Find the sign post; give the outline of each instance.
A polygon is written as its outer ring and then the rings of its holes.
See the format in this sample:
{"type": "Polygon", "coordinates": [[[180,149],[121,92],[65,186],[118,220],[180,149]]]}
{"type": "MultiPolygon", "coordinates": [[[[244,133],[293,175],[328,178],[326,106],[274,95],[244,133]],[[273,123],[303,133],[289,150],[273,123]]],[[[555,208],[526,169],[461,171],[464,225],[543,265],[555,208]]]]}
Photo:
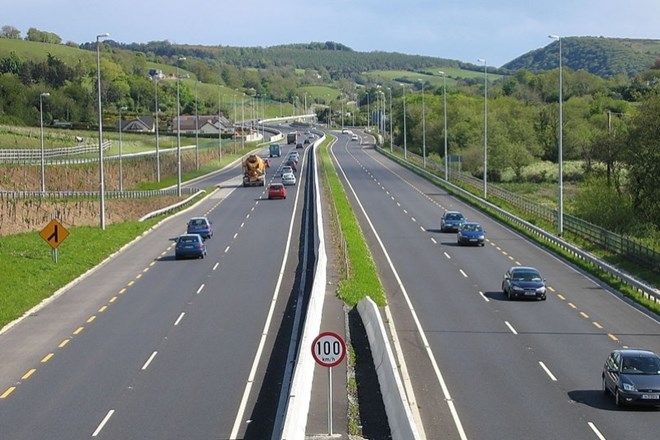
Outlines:
{"type": "Polygon", "coordinates": [[[332,413],[332,368],[342,362],[346,354],[346,346],[344,341],[341,336],[333,332],[323,332],[316,337],[313,342],[311,347],[314,360],[321,366],[328,368],[328,431],[330,436],[333,436],[332,413]]]}
{"type": "Polygon", "coordinates": [[[69,233],[60,222],[56,219],[52,219],[45,228],[41,230],[40,235],[52,248],[52,257],[54,262],[57,262],[57,247],[68,237],[69,233]]]}

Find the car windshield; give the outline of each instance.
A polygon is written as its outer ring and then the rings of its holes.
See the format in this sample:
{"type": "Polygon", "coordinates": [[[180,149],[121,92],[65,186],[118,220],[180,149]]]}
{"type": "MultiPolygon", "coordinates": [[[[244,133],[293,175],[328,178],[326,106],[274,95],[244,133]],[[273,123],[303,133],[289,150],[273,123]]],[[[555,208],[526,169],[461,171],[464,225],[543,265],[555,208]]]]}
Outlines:
{"type": "Polygon", "coordinates": [[[641,357],[643,356],[636,357],[632,356],[630,357],[624,357],[622,364],[622,373],[644,375],[660,375],[660,359],[651,357],[641,357]]]}
{"type": "Polygon", "coordinates": [[[468,224],[470,223],[463,225],[462,231],[470,231],[477,232],[482,230],[481,226],[478,224],[468,224]]]}
{"type": "Polygon", "coordinates": [[[187,237],[182,237],[178,240],[182,243],[194,243],[198,241],[195,237],[185,236],[187,237]]]}
{"type": "Polygon", "coordinates": [[[542,279],[539,273],[535,271],[529,270],[519,270],[513,272],[512,279],[519,281],[541,281],[542,279]]]}
{"type": "Polygon", "coordinates": [[[447,214],[446,219],[449,220],[463,220],[463,215],[455,213],[449,213],[451,214],[447,214]]]}

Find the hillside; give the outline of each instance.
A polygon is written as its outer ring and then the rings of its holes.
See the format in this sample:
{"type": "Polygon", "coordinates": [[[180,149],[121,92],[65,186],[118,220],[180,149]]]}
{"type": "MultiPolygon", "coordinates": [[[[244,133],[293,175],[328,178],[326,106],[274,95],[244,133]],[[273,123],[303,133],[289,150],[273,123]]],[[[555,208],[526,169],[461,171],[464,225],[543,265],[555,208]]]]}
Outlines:
{"type": "MultiPolygon", "coordinates": [[[[607,78],[622,74],[631,77],[638,75],[650,68],[660,56],[660,40],[625,39],[596,37],[563,37],[562,42],[562,53],[563,65],[573,70],[584,70],[595,75],[607,78]]],[[[527,53],[505,64],[501,67],[511,71],[526,70],[537,72],[558,68],[558,41],[544,47],[527,53]]]]}

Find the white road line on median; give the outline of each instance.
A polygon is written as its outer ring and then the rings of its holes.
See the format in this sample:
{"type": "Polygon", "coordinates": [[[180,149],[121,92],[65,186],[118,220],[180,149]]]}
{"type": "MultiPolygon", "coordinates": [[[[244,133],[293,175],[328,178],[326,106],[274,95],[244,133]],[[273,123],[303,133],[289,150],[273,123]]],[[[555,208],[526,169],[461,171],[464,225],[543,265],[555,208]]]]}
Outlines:
{"type": "Polygon", "coordinates": [[[238,233],[235,233],[233,237],[233,239],[236,239],[238,235],[238,233]]]}
{"type": "Polygon", "coordinates": [[[606,440],[606,439],[597,428],[593,422],[588,422],[588,425],[600,440],[606,440]]]}
{"type": "Polygon", "coordinates": [[[542,361],[539,361],[539,364],[550,378],[551,378],[551,380],[556,382],[557,380],[557,379],[542,361]]]}
{"type": "Polygon", "coordinates": [[[444,252],[444,256],[445,255],[447,259],[451,259],[451,256],[446,252],[444,252]]]}
{"type": "Polygon", "coordinates": [[[157,354],[157,351],[154,351],[142,367],[141,370],[146,370],[149,366],[157,354]]]}
{"type": "Polygon", "coordinates": [[[97,437],[98,435],[104,427],[105,425],[112,416],[114,414],[115,410],[110,410],[106,415],[104,418],[93,433],[91,437],[97,437]]]}
{"type": "Polygon", "coordinates": [[[459,269],[460,273],[466,278],[468,278],[468,275],[461,269],[459,269]]]}
{"type": "Polygon", "coordinates": [[[196,292],[196,294],[198,294],[204,289],[205,285],[206,284],[202,284],[198,289],[196,292]]]}
{"type": "Polygon", "coordinates": [[[437,244],[437,241],[433,238],[431,238],[431,241],[435,244],[437,244]]]}
{"type": "Polygon", "coordinates": [[[478,292],[483,299],[487,302],[490,302],[490,299],[486,297],[484,293],[482,291],[478,291],[478,292]]]}
{"type": "Polygon", "coordinates": [[[227,253],[229,251],[230,247],[231,246],[227,246],[224,251],[224,253],[227,253]]]}
{"type": "Polygon", "coordinates": [[[513,334],[516,335],[518,334],[514,327],[507,321],[505,321],[506,326],[510,329],[513,334]]]}
{"type": "Polygon", "coordinates": [[[219,262],[216,262],[212,270],[215,271],[219,266],[219,262]]]}
{"type": "Polygon", "coordinates": [[[183,318],[185,314],[185,312],[182,312],[177,319],[174,324],[174,326],[178,326],[178,325],[183,318]]]}

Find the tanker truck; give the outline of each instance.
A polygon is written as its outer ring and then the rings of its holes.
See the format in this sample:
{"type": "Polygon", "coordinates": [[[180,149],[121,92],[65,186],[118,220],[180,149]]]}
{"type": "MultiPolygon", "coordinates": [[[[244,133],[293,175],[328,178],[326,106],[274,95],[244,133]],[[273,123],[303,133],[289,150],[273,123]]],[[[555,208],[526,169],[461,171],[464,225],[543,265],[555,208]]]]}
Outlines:
{"type": "Polygon", "coordinates": [[[243,162],[243,186],[265,186],[266,162],[260,157],[251,153],[243,162]]]}

